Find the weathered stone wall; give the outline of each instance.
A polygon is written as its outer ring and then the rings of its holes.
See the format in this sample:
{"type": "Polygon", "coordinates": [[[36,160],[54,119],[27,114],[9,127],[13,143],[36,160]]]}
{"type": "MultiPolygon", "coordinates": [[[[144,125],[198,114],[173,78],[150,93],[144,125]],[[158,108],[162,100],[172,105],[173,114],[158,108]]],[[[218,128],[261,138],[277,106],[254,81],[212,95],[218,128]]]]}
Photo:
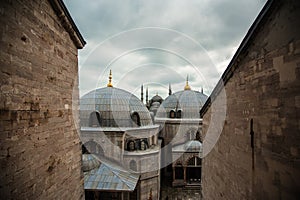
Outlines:
{"type": "MultiPolygon", "coordinates": [[[[257,28],[246,50],[240,54],[238,66],[225,86],[227,97],[227,114],[224,128],[218,141],[214,148],[203,160],[203,194],[205,199],[297,199],[300,195],[300,131],[300,119],[299,115],[300,111],[300,19],[299,1],[276,1],[275,6],[272,10],[257,28]],[[254,144],[254,156],[252,157],[250,130],[250,122],[253,118],[254,144]]],[[[209,125],[216,122],[210,121],[212,109],[212,105],[203,117],[203,126],[204,134],[208,129],[209,125]]]]}
{"type": "Polygon", "coordinates": [[[78,84],[77,75],[78,71],[77,56],[77,48],[64,28],[48,1],[30,1],[26,0],[10,1],[1,1],[0,8],[0,80],[1,84],[0,99],[0,199],[80,199],[84,198],[83,187],[83,175],[81,171],[81,148],[78,134],[75,125],[78,125],[78,117],[72,118],[74,113],[77,117],[78,107],[78,84]],[[73,94],[75,99],[71,99],[73,94]]]}
{"type": "Polygon", "coordinates": [[[139,193],[140,200],[149,199],[150,194],[150,190],[152,194],[152,199],[154,200],[159,199],[160,185],[160,180],[159,182],[160,177],[158,176],[147,179],[141,179],[138,186],[140,187],[139,189],[140,195],[139,193]]]}

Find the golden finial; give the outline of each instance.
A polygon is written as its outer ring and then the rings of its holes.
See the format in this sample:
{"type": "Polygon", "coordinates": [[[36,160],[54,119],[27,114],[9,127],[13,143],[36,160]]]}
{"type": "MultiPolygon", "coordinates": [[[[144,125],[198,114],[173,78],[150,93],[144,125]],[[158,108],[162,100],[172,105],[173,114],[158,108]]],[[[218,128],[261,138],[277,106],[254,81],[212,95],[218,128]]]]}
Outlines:
{"type": "Polygon", "coordinates": [[[110,69],[109,80],[109,84],[108,82],[107,87],[113,87],[112,82],[111,84],[112,78],[112,71],[110,69]]]}
{"type": "Polygon", "coordinates": [[[184,90],[191,90],[191,88],[188,83],[188,76],[187,74],[186,84],[184,88],[184,90]]]}

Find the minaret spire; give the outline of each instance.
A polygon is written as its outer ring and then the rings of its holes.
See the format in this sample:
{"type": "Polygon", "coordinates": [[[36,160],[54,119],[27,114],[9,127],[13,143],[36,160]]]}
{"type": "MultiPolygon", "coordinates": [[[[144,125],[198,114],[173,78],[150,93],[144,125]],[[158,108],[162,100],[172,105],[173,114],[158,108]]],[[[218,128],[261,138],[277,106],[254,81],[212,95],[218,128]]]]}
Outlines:
{"type": "Polygon", "coordinates": [[[110,68],[109,81],[107,85],[107,87],[113,87],[112,82],[111,84],[112,78],[112,72],[110,68]]]}
{"type": "Polygon", "coordinates": [[[171,85],[169,82],[169,95],[171,95],[172,94],[171,85]]]}
{"type": "Polygon", "coordinates": [[[141,100],[143,104],[143,83],[141,86],[141,100]]]}
{"type": "Polygon", "coordinates": [[[146,104],[148,104],[148,86],[146,89],[146,104]]]}
{"type": "Polygon", "coordinates": [[[186,84],[184,88],[184,90],[191,90],[191,88],[188,83],[188,76],[187,74],[186,84]]]}

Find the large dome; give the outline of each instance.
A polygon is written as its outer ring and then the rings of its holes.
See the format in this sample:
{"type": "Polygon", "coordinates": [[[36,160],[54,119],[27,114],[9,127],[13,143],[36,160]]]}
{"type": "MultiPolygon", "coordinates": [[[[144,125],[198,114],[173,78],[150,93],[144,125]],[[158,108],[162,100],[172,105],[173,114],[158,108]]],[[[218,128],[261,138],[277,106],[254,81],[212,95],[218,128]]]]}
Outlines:
{"type": "MultiPolygon", "coordinates": [[[[159,118],[174,118],[172,117],[171,117],[170,112],[178,113],[176,118],[199,118],[200,116],[199,112],[202,107],[206,101],[208,97],[204,94],[197,91],[186,89],[187,90],[180,91],[173,94],[167,97],[162,103],[157,112],[156,117],[159,118]]],[[[175,118],[176,116],[173,117],[175,118]]]]}
{"type": "Polygon", "coordinates": [[[93,116],[99,122],[99,126],[104,127],[128,127],[143,126],[152,125],[151,117],[149,112],[145,105],[134,95],[124,90],[112,87],[106,87],[104,88],[96,89],[81,97],[80,102],[80,115],[81,125],[86,127],[90,126],[94,126],[91,122],[93,116]]]}

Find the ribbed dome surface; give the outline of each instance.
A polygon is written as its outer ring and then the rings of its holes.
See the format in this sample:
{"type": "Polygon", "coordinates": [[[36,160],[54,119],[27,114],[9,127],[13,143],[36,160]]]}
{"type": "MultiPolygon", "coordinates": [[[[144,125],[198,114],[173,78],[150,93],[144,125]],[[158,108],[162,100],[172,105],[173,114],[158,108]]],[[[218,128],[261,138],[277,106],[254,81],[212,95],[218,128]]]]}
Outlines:
{"type": "Polygon", "coordinates": [[[197,91],[189,90],[184,90],[175,93],[167,97],[162,103],[157,112],[156,117],[161,118],[169,118],[169,114],[172,109],[176,112],[181,109],[181,118],[199,118],[200,116],[199,112],[202,107],[206,101],[208,97],[204,94],[197,91]]]}
{"type": "Polygon", "coordinates": [[[84,172],[89,171],[93,169],[95,169],[99,167],[101,163],[100,162],[94,155],[90,154],[82,154],[82,168],[84,172]]]}
{"type": "Polygon", "coordinates": [[[196,140],[193,140],[186,142],[184,146],[184,149],[187,151],[200,151],[202,149],[202,145],[200,141],[196,140]]]}
{"type": "Polygon", "coordinates": [[[153,102],[157,102],[161,103],[163,100],[163,98],[157,94],[158,95],[153,96],[151,100],[153,102]]]}
{"type": "Polygon", "coordinates": [[[134,112],[138,113],[140,120],[140,125],[143,126],[152,125],[151,117],[149,112],[145,105],[134,95],[124,90],[112,87],[106,87],[104,88],[96,89],[83,96],[80,100],[80,114],[81,126],[89,126],[89,119],[92,112],[96,111],[100,114],[101,127],[134,127],[135,125],[131,117],[134,112]]]}

